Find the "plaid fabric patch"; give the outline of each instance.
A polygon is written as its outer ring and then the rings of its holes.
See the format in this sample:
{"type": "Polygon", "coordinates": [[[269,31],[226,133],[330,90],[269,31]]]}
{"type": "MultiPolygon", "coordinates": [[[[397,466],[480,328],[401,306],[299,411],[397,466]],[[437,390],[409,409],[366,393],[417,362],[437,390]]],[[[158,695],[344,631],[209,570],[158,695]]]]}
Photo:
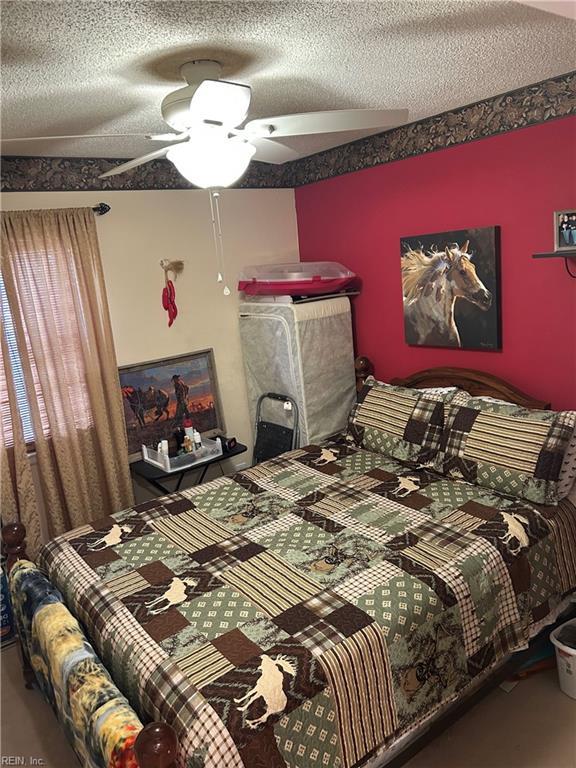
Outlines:
{"type": "Polygon", "coordinates": [[[325,621],[319,620],[314,624],[304,628],[292,635],[316,656],[320,656],[325,652],[345,639],[345,635],[341,633],[325,621]]]}

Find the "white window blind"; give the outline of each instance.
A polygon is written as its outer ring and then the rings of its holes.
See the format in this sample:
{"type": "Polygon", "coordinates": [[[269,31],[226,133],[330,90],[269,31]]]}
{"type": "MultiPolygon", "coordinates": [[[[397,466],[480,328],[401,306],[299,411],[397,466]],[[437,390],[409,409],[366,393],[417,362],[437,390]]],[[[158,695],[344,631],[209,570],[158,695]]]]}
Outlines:
{"type": "MultiPolygon", "coordinates": [[[[21,362],[17,347],[13,321],[9,307],[3,279],[0,273],[0,310],[2,318],[2,325],[6,340],[16,397],[26,443],[34,443],[34,432],[32,424],[29,404],[25,388],[21,362]]],[[[8,402],[8,395],[5,377],[5,368],[2,364],[0,368],[0,415],[2,419],[4,435],[8,447],[14,444],[12,418],[8,402]]]]}

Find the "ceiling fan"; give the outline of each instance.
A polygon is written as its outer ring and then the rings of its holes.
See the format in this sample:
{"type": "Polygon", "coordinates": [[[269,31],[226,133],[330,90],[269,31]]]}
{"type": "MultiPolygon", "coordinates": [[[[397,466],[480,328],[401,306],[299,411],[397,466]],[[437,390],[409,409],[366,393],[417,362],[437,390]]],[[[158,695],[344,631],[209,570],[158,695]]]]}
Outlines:
{"type": "Polygon", "coordinates": [[[271,164],[280,164],[300,158],[303,154],[279,141],[284,138],[315,134],[327,134],[326,147],[319,147],[316,151],[333,146],[329,134],[358,130],[377,132],[407,122],[408,110],[354,109],[297,114],[246,120],[251,98],[250,86],[219,79],[222,69],[219,62],[206,60],[187,62],[179,70],[188,85],[168,94],[162,101],[161,108],[162,118],[175,132],[160,134],[108,134],[77,136],[59,136],[4,140],[4,142],[101,138],[117,136],[145,136],[153,141],[170,142],[168,145],[119,165],[102,174],[100,178],[114,176],[161,157],[167,157],[184,177],[197,187],[213,189],[230,186],[242,176],[252,159],[271,164]]]}

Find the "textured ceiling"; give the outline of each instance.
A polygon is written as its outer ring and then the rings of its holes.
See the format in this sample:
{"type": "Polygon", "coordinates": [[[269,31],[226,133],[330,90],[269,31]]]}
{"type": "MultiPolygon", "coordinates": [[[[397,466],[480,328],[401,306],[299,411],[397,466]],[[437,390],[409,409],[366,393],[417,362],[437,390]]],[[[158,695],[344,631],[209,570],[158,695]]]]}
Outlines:
{"type": "MultiPolygon", "coordinates": [[[[253,91],[251,117],[338,108],[409,108],[412,121],[576,69],[576,22],[517,2],[473,0],[385,0],[381,2],[223,2],[123,1],[28,2],[24,0],[2,0],[2,137],[88,133],[142,133],[167,131],[158,110],[164,94],[182,85],[177,69],[182,62],[197,58],[216,58],[224,64],[224,77],[251,84],[253,91]]],[[[160,146],[138,137],[3,145],[4,154],[104,157],[132,157],[160,146]]],[[[300,138],[298,148],[311,153],[316,147],[314,138],[300,138]]],[[[344,142],[357,136],[340,136],[344,142]]]]}

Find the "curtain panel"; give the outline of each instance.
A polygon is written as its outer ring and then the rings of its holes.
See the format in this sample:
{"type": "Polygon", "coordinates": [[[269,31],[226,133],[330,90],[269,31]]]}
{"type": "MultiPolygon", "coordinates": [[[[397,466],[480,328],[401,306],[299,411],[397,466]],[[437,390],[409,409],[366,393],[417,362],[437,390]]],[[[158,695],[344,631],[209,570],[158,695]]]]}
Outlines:
{"type": "MultiPolygon", "coordinates": [[[[27,397],[49,534],[53,536],[131,505],[133,501],[124,418],[113,339],[93,211],[89,208],[4,212],[1,221],[2,254],[1,270],[27,397]]],[[[5,436],[12,429],[12,448],[8,447],[4,438],[2,476],[11,480],[2,484],[2,508],[22,510],[21,498],[28,486],[25,473],[20,473],[23,444],[22,432],[11,407],[12,424],[4,427],[5,436]]],[[[3,353],[4,380],[11,380],[9,357],[3,353]]]]}

